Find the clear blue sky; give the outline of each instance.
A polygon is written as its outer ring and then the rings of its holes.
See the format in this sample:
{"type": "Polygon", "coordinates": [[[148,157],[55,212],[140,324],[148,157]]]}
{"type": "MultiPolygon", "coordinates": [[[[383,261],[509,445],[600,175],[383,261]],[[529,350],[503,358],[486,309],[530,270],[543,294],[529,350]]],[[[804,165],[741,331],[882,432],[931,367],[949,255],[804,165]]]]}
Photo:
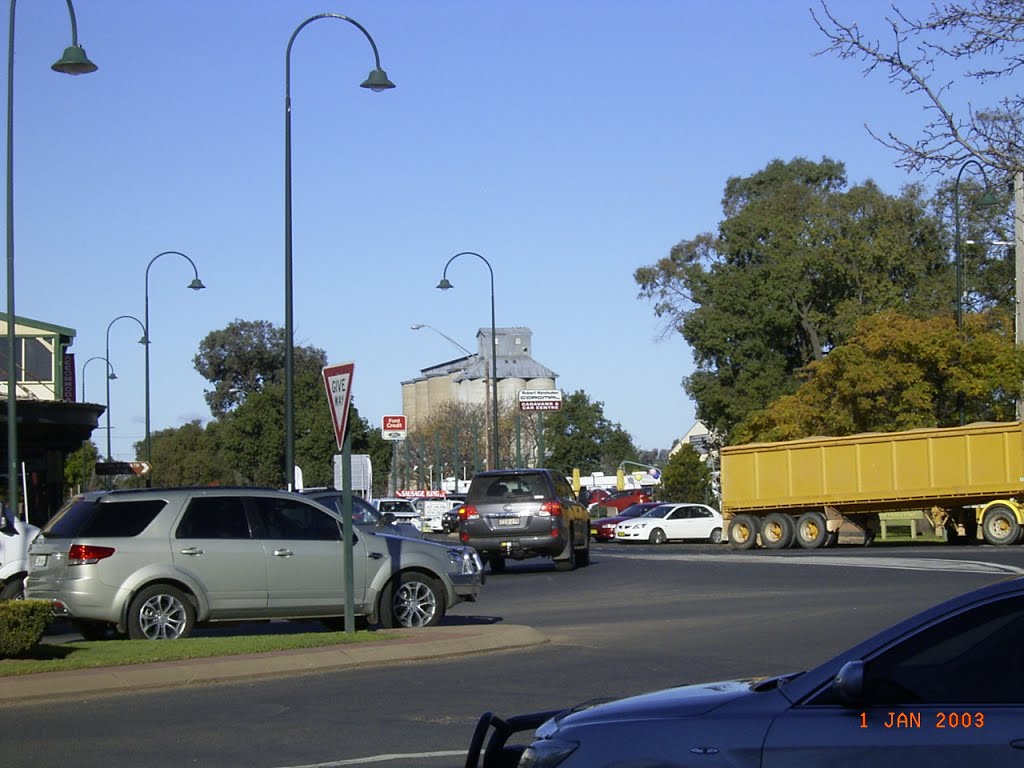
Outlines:
{"type": "MultiPolygon", "coordinates": [[[[459,259],[449,272],[455,291],[435,290],[446,260],[460,250],[478,251],[490,260],[496,279],[497,325],[531,327],[535,359],[557,372],[563,391],[584,390],[644,448],[668,448],[694,421],[694,409],[680,382],[693,369],[689,350],[678,334],[663,338],[650,304],[637,298],[634,269],[653,263],[680,240],[717,228],[725,179],[758,171],[774,158],[830,156],[845,162],[852,183],[873,179],[892,194],[912,180],[895,167],[895,155],[871,139],[863,125],[913,134],[924,121],[922,101],[902,95],[881,76],[864,79],[857,65],[812,55],[825,44],[803,1],[573,0],[174,0],[76,0],[80,41],[101,70],[75,79],[49,71],[70,38],[65,3],[53,0],[18,4],[15,80],[16,313],[75,329],[80,393],[82,362],[104,352],[107,326],[119,314],[143,315],[145,267],[158,252],[178,249],[195,260],[207,291],[186,291],[192,273],[186,262],[170,255],[154,263],[150,280],[153,430],[208,418],[203,381],[190,362],[202,337],[238,318],[284,324],[283,255],[284,66],[286,41],[300,22],[320,12],[345,13],[369,29],[396,89],[379,95],[357,87],[374,63],[369,46],[354,26],[327,19],[302,31],[292,55],[295,343],[324,348],[330,362],[356,361],[353,401],[372,425],[401,409],[400,382],[459,352],[437,334],[408,326],[425,322],[474,349],[476,330],[490,323],[487,269],[474,258],[459,259]]],[[[131,445],[144,437],[143,356],[137,324],[121,320],[110,330],[112,439],[115,458],[133,458],[131,445]]],[[[834,12],[879,31],[889,3],[877,0],[835,0],[834,12]]],[[[104,402],[102,363],[88,366],[87,399],[104,402]]],[[[921,12],[924,2],[900,3],[921,12]]]]}

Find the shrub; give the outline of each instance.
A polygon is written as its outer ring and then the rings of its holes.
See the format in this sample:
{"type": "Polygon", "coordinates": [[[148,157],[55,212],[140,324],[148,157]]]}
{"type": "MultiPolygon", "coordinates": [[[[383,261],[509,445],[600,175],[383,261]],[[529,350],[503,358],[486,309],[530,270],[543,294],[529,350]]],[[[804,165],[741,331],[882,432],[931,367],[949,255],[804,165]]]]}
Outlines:
{"type": "Polygon", "coordinates": [[[0,658],[14,657],[27,654],[38,644],[52,616],[50,602],[39,600],[0,600],[0,658]]]}

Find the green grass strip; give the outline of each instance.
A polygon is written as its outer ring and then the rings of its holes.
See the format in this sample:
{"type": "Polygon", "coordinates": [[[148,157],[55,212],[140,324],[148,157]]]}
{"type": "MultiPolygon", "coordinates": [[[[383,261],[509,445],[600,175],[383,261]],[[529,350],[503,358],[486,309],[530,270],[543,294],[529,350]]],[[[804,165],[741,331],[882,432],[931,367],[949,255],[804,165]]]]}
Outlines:
{"type": "Polygon", "coordinates": [[[39,644],[26,657],[0,659],[0,677],[9,676],[183,660],[212,657],[241,655],[348,644],[393,639],[396,635],[383,632],[360,631],[353,634],[342,632],[327,632],[219,637],[196,637],[173,641],[119,640],[84,641],[56,644],[39,644]]]}

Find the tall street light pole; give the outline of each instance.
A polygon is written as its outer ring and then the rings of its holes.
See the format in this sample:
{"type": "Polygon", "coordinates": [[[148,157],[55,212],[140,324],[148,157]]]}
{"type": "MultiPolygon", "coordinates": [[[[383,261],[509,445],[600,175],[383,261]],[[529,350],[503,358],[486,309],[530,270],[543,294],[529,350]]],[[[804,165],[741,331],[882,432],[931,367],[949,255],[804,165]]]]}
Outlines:
{"type": "Polygon", "coordinates": [[[451,257],[445,265],[442,278],[436,288],[443,290],[448,290],[454,287],[447,279],[447,269],[452,262],[459,257],[465,255],[476,256],[486,265],[490,274],[491,326],[491,385],[492,427],[490,446],[493,460],[488,469],[494,469],[500,467],[500,458],[498,432],[498,376],[496,346],[494,276],[492,267],[488,260],[478,253],[466,251],[458,253],[451,257]]]}
{"type": "Polygon", "coordinates": [[[469,356],[473,356],[475,354],[449,336],[430,325],[426,324],[414,324],[410,326],[410,330],[419,330],[425,328],[429,329],[433,331],[444,338],[469,356]]]}
{"type": "MultiPolygon", "coordinates": [[[[968,166],[974,165],[981,174],[985,185],[985,193],[976,203],[976,207],[990,207],[997,204],[996,198],[989,190],[989,186],[984,167],[977,160],[968,159],[960,167],[955,180],[954,189],[954,246],[956,297],[955,309],[956,315],[956,325],[958,332],[962,332],[963,326],[964,298],[964,269],[961,245],[960,186],[962,175],[968,166]]],[[[965,424],[965,407],[963,393],[959,392],[957,396],[958,417],[960,426],[965,424]]]]}
{"type": "MultiPolygon", "coordinates": [[[[148,341],[145,335],[145,327],[142,321],[132,315],[120,315],[112,320],[107,326],[106,335],[106,351],[105,358],[109,364],[110,354],[110,331],[114,324],[120,320],[125,319],[131,319],[138,323],[143,332],[143,336],[138,343],[148,346],[148,341]]],[[[112,461],[111,432],[110,405],[110,380],[117,377],[108,376],[106,386],[106,420],[107,442],[107,461],[112,461]]]]}
{"type": "MultiPolygon", "coordinates": [[[[88,402],[86,398],[86,372],[88,364],[95,360],[105,360],[107,367],[107,381],[112,380],[117,378],[112,366],[108,359],[102,356],[94,356],[86,360],[82,367],[82,403],[88,402]]],[[[86,489],[86,479],[91,476],[88,470],[87,457],[84,448],[86,441],[83,441],[82,460],[82,490],[86,489]]],[[[109,385],[107,391],[107,410],[109,410],[109,385]]]]}
{"type": "MultiPolygon", "coordinates": [[[[9,18],[9,36],[7,70],[7,130],[6,153],[6,263],[7,299],[7,425],[8,471],[7,502],[16,515],[19,505],[17,411],[16,330],[14,248],[14,168],[13,145],[15,16],[16,0],[11,0],[9,18]]],[[[50,67],[55,71],[71,75],[87,74],[96,71],[98,67],[89,60],[83,48],[78,45],[76,16],[71,0],[66,0],[71,26],[71,45],[66,48],[62,57],[50,67]]]]}
{"type": "Polygon", "coordinates": [[[293,32],[286,47],[285,78],[285,177],[284,183],[285,199],[284,205],[285,227],[285,433],[285,476],[287,490],[293,490],[295,485],[294,426],[294,354],[292,260],[292,186],[291,153],[291,53],[294,42],[300,31],[313,22],[322,19],[336,19],[350,23],[361,31],[371,46],[375,60],[375,66],[361,86],[375,92],[387,90],[395,87],[381,67],[379,54],[374,40],[363,26],[347,16],[331,13],[322,13],[306,19],[293,32]]]}
{"type": "MultiPolygon", "coordinates": [[[[194,271],[194,278],[187,287],[196,291],[200,290],[206,287],[199,278],[197,268],[192,259],[183,253],[176,251],[165,251],[156,255],[149,261],[145,273],[144,337],[145,341],[145,445],[145,458],[147,462],[151,461],[151,405],[150,386],[151,382],[150,371],[150,347],[151,341],[149,313],[149,279],[150,269],[155,261],[166,255],[176,255],[188,261],[194,271]]],[[[151,476],[147,473],[146,478],[147,487],[151,485],[151,476]]]]}

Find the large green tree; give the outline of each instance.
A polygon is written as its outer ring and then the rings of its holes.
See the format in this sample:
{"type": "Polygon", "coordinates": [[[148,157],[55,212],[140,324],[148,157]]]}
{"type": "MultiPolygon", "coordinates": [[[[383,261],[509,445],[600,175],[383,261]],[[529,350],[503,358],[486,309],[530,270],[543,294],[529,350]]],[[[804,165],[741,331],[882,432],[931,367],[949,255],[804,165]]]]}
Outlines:
{"type": "Polygon", "coordinates": [[[629,434],[620,424],[611,422],[604,414],[603,403],[591,400],[583,390],[578,391],[563,397],[561,410],[544,413],[544,428],[545,450],[552,453],[545,461],[546,466],[569,476],[576,467],[585,475],[600,470],[614,470],[623,460],[634,460],[638,452],[629,434]]]}
{"type": "Polygon", "coordinates": [[[794,393],[778,399],[765,409],[752,414],[734,430],[733,443],[784,440],[820,435],[838,436],[866,432],[958,425],[962,405],[965,421],[1002,421],[1014,419],[1016,398],[1021,396],[1024,377],[1024,353],[1014,343],[1012,321],[1006,313],[994,312],[966,316],[962,333],[949,315],[918,319],[887,312],[862,320],[852,338],[832,351],[824,360],[811,363],[804,372],[804,382],[794,393]]]}
{"type": "Polygon", "coordinates": [[[657,491],[659,500],[685,502],[711,503],[713,495],[711,485],[711,472],[706,463],[701,460],[701,456],[690,444],[683,444],[669,458],[662,470],[661,484],[657,491]]]}
{"type": "Polygon", "coordinates": [[[787,162],[776,160],[751,176],[728,179],[723,200],[724,217],[716,234],[705,233],[677,244],[666,258],[634,272],[642,296],[653,301],[656,315],[685,337],[692,350],[697,369],[683,384],[697,406],[698,418],[724,436],[740,421],[797,387],[796,372],[846,340],[860,318],[889,308],[924,317],[938,306],[949,307],[952,283],[939,221],[929,213],[918,187],[908,187],[898,196],[885,195],[871,181],[848,188],[844,165],[827,157],[818,162],[800,158],[787,162]]]}

